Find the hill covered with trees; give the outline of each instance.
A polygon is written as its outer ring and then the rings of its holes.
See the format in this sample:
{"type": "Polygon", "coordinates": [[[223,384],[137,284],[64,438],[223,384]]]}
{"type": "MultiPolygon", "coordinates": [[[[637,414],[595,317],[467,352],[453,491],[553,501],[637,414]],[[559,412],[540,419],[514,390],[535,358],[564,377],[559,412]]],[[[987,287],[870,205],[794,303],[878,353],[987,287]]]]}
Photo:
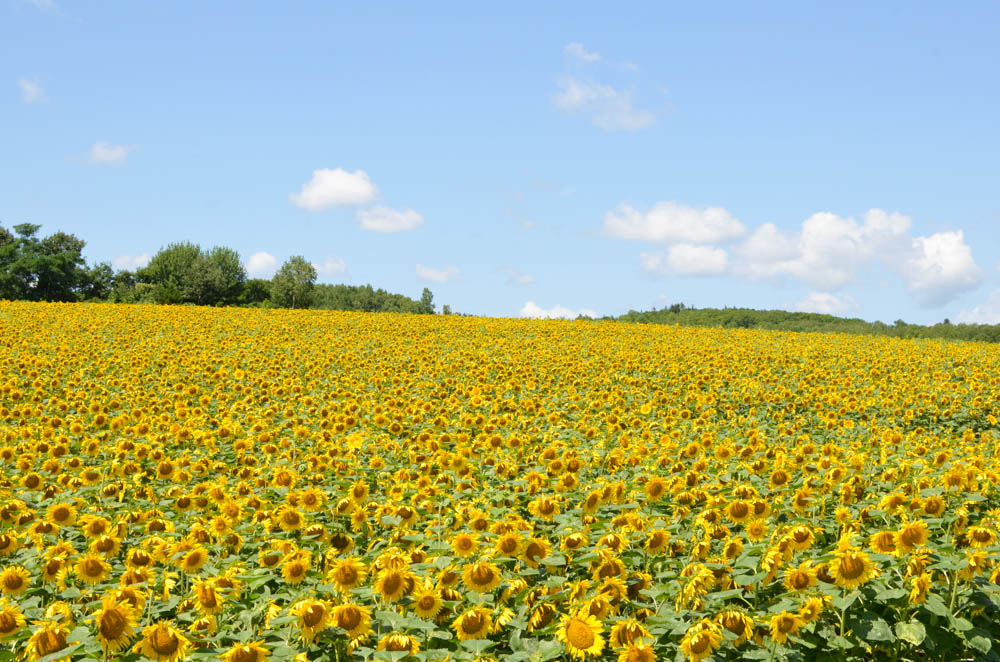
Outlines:
{"type": "Polygon", "coordinates": [[[317,284],[316,268],[301,256],[290,257],[270,280],[249,278],[239,253],[231,248],[219,246],[207,250],[191,242],[177,242],[160,249],[145,266],[135,270],[116,270],[108,263],[87,264],[82,253],[86,243],[74,235],[60,232],[44,237],[39,236],[40,225],[19,223],[12,231],[0,226],[0,299],[72,302],[76,301],[302,308],[374,312],[434,313],[433,293],[425,287],[419,300],[367,286],[317,284]]]}
{"type": "Polygon", "coordinates": [[[937,338],[994,342],[1000,342],[1000,325],[972,324],[953,324],[948,320],[932,325],[909,324],[900,319],[891,324],[878,321],[872,322],[857,318],[844,318],[826,314],[772,310],[759,310],[744,308],[695,308],[679,303],[664,308],[641,312],[632,310],[618,317],[606,317],[601,319],[625,322],[728,328],[743,328],[786,331],[847,333],[863,335],[880,335],[903,338],[937,338]]]}

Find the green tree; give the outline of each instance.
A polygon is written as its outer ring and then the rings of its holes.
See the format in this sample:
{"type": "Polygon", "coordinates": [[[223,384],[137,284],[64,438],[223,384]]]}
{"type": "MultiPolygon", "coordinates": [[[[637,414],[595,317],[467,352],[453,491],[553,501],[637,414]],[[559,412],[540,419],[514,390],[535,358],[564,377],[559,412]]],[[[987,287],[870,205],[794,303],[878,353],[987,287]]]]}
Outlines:
{"type": "Polygon", "coordinates": [[[247,280],[247,273],[242,263],[238,252],[228,247],[217,246],[211,249],[205,259],[217,274],[217,280],[219,289],[217,303],[230,304],[238,301],[247,280]]]}
{"type": "Polygon", "coordinates": [[[313,265],[300,256],[293,256],[286,261],[272,279],[271,288],[271,301],[275,306],[287,308],[307,308],[312,304],[314,284],[317,278],[317,273],[313,265]]]}
{"type": "Polygon", "coordinates": [[[422,292],[420,302],[420,306],[418,312],[422,314],[434,314],[433,297],[431,290],[425,287],[422,292]]]}
{"type": "Polygon", "coordinates": [[[75,301],[86,280],[86,265],[81,253],[86,243],[73,235],[61,232],[40,239],[37,235],[41,225],[25,223],[14,226],[15,236],[3,228],[0,234],[0,298],[45,301],[75,301]]]}

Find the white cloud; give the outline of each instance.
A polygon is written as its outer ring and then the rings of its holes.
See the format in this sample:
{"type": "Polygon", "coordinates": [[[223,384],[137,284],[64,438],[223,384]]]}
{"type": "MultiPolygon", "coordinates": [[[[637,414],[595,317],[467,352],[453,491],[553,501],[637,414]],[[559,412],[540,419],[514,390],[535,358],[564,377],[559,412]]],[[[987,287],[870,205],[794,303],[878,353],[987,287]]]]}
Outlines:
{"type": "Polygon", "coordinates": [[[252,253],[246,263],[245,267],[249,276],[256,278],[266,278],[272,276],[276,270],[277,264],[277,259],[272,255],[263,251],[252,253]]]}
{"type": "Polygon", "coordinates": [[[989,296],[985,302],[966,311],[962,311],[957,317],[957,321],[961,323],[978,324],[1000,324],[1000,289],[993,291],[989,296]]]}
{"type": "Polygon", "coordinates": [[[811,292],[806,297],[790,306],[791,311],[818,313],[834,315],[842,315],[857,309],[857,301],[851,297],[846,295],[839,296],[826,292],[811,292]]]}
{"type": "Polygon", "coordinates": [[[42,87],[37,80],[19,79],[18,84],[21,90],[22,97],[22,101],[28,104],[43,103],[48,100],[42,87]]]}
{"type": "Polygon", "coordinates": [[[115,145],[101,141],[94,144],[89,151],[89,159],[91,163],[99,165],[120,165],[124,164],[131,149],[130,147],[123,145],[115,145]]]}
{"type": "Polygon", "coordinates": [[[651,111],[635,108],[629,92],[617,90],[609,85],[593,82],[581,81],[572,76],[563,76],[557,82],[557,90],[553,97],[553,101],[557,108],[568,113],[583,113],[589,115],[592,123],[600,128],[607,130],[636,130],[650,127],[656,123],[656,117],[651,111]]]}
{"type": "Polygon", "coordinates": [[[792,277],[819,291],[833,292],[854,281],[857,271],[878,263],[903,278],[907,290],[925,307],[941,306],[963,292],[978,286],[982,279],[982,272],[976,264],[961,231],[937,233],[928,237],[915,237],[910,234],[911,219],[901,214],[873,209],[866,213],[862,222],[825,212],[815,214],[804,221],[799,232],[786,232],[769,223],[762,224],[737,250],[739,258],[734,270],[737,274],[753,278],[792,277]]]}
{"type": "Polygon", "coordinates": [[[324,277],[339,277],[347,274],[347,269],[345,261],[341,258],[328,256],[323,263],[311,263],[316,270],[318,275],[324,277]]]}
{"type": "Polygon", "coordinates": [[[504,267],[500,269],[507,277],[505,284],[509,286],[527,286],[535,284],[536,280],[534,276],[524,273],[513,267],[504,267]]]}
{"type": "Polygon", "coordinates": [[[413,230],[421,226],[424,219],[422,215],[411,209],[397,210],[382,206],[376,206],[366,210],[360,210],[357,214],[361,229],[382,233],[392,233],[413,230]]]}
{"type": "Polygon", "coordinates": [[[567,319],[574,319],[581,315],[593,318],[597,318],[597,313],[591,309],[585,309],[574,310],[558,305],[548,309],[543,309],[532,301],[527,301],[519,312],[520,317],[533,318],[545,318],[552,319],[556,318],[567,319]]]}
{"type": "Polygon", "coordinates": [[[137,256],[121,255],[116,257],[111,260],[111,266],[116,270],[128,270],[133,271],[137,269],[142,268],[148,265],[150,257],[146,252],[137,256]]]}
{"type": "Polygon", "coordinates": [[[646,271],[654,274],[665,275],[685,275],[700,276],[717,275],[726,272],[728,264],[728,255],[725,250],[717,247],[682,243],[671,246],[666,253],[642,253],[640,265],[646,271]]]}
{"type": "Polygon", "coordinates": [[[460,270],[456,267],[452,266],[447,266],[441,269],[437,269],[420,264],[416,264],[415,269],[417,276],[425,281],[437,283],[445,283],[457,279],[461,274],[460,270]]]}
{"type": "Polygon", "coordinates": [[[587,51],[581,43],[577,42],[571,42],[564,47],[564,52],[565,54],[582,62],[593,62],[598,61],[602,58],[599,53],[587,51]]]}
{"type": "Polygon", "coordinates": [[[299,194],[289,194],[289,200],[296,206],[311,211],[319,211],[338,206],[349,206],[366,204],[374,200],[378,193],[377,189],[365,171],[359,170],[352,173],[340,168],[334,169],[323,168],[314,170],[311,180],[304,184],[299,194]]]}
{"type": "Polygon", "coordinates": [[[907,289],[924,307],[935,307],[943,305],[959,294],[977,287],[982,282],[983,274],[973,258],[970,247],[965,243],[962,231],[936,233],[928,237],[918,237],[913,240],[913,250],[907,258],[898,268],[906,283],[907,289]]]}
{"type": "Polygon", "coordinates": [[[657,202],[648,212],[642,212],[625,203],[619,205],[616,211],[605,213],[603,229],[606,234],[615,238],[655,242],[714,243],[737,238],[746,233],[746,227],[722,207],[697,208],[679,204],[673,201],[657,202]]]}

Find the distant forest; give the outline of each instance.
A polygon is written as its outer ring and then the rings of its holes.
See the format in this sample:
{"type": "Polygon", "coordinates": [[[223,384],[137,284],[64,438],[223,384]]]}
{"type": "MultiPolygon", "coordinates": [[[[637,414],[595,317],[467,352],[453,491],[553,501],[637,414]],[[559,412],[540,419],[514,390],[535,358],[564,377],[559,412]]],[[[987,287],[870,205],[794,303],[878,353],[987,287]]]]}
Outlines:
{"type": "Polygon", "coordinates": [[[372,312],[434,313],[433,293],[425,287],[419,300],[367,286],[316,284],[316,268],[301,256],[290,257],[270,279],[249,278],[238,252],[228,247],[217,246],[207,250],[189,242],[172,243],[158,251],[145,266],[134,270],[116,270],[108,263],[87,264],[82,254],[86,242],[73,235],[60,232],[44,237],[39,236],[40,225],[24,223],[14,226],[12,231],[0,226],[0,299],[39,301],[180,304],[223,306],[306,308],[372,312]]]}
{"type": "Polygon", "coordinates": [[[909,324],[900,319],[891,324],[880,322],[870,322],[856,318],[842,318],[827,314],[739,308],[695,308],[679,303],[661,309],[642,312],[632,310],[618,317],[606,317],[601,319],[625,322],[727,328],[738,328],[806,332],[829,332],[888,336],[902,338],[933,338],[993,342],[1000,342],[1000,325],[972,324],[952,324],[948,319],[933,325],[909,324]]]}

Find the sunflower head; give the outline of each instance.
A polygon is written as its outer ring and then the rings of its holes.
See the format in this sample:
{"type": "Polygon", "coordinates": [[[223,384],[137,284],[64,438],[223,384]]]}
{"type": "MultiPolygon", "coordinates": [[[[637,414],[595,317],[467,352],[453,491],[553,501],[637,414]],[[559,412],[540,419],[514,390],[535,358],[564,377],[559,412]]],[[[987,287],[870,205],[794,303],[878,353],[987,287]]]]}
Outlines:
{"type": "Polygon", "coordinates": [[[580,611],[564,616],[559,626],[556,634],[559,641],[563,643],[565,649],[569,655],[583,659],[589,656],[599,656],[604,647],[605,643],[601,635],[603,628],[600,622],[586,611],[580,611]]]}

